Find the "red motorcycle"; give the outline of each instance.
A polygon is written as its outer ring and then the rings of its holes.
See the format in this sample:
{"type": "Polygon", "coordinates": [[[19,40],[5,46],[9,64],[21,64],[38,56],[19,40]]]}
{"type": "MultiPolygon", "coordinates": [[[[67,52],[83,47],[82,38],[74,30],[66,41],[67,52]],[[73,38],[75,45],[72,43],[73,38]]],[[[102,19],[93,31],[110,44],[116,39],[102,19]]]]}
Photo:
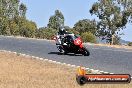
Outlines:
{"type": "Polygon", "coordinates": [[[64,39],[63,37],[61,41],[62,41],[62,44],[58,45],[57,47],[60,53],[64,54],[71,53],[77,54],[81,54],[85,56],[89,56],[90,54],[89,50],[84,47],[82,43],[83,43],[80,37],[73,34],[69,34],[65,36],[64,35],[64,39]]]}

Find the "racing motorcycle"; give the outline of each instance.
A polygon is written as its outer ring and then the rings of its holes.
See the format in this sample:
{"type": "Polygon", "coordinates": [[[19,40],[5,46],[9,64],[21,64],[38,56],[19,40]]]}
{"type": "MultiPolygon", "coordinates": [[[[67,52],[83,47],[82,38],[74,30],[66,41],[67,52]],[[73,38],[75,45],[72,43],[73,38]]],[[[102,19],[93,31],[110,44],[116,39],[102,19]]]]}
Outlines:
{"type": "MultiPolygon", "coordinates": [[[[82,43],[83,43],[80,37],[74,34],[69,34],[65,35],[62,39],[61,37],[62,44],[59,44],[59,45],[56,43],[58,49],[61,54],[73,53],[76,54],[81,54],[85,56],[89,56],[90,54],[89,50],[84,47],[82,43]]],[[[57,42],[57,37],[56,40],[57,42]]]]}

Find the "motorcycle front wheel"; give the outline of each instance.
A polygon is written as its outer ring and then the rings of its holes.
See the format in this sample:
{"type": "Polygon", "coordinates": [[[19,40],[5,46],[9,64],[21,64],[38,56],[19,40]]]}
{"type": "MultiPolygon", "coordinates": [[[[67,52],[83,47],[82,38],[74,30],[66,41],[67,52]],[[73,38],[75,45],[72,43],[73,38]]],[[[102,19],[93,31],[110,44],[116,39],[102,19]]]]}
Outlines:
{"type": "Polygon", "coordinates": [[[83,55],[85,56],[89,56],[90,54],[89,50],[84,47],[83,48],[83,55]]]}

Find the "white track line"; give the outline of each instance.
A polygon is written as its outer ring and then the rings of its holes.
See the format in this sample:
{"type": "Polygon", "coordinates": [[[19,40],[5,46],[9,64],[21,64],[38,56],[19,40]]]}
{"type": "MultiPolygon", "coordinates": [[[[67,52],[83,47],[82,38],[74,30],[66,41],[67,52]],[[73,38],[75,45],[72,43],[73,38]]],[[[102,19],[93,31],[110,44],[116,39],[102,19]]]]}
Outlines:
{"type": "MultiPolygon", "coordinates": [[[[38,57],[34,56],[31,56],[26,54],[14,52],[5,50],[0,50],[0,51],[5,52],[6,52],[22,55],[20,56],[31,57],[33,59],[41,60],[46,61],[53,63],[60,64],[60,65],[64,65],[74,68],[72,67],[76,68],[80,67],[82,66],[79,66],[68,64],[55,61],[51,60],[38,57]]],[[[100,73],[109,74],[113,74],[115,73],[103,72],[105,71],[96,70],[88,68],[83,67],[88,71],[91,71],[93,73],[100,73]]],[[[131,78],[132,78],[132,77],[131,76],[131,78]]]]}

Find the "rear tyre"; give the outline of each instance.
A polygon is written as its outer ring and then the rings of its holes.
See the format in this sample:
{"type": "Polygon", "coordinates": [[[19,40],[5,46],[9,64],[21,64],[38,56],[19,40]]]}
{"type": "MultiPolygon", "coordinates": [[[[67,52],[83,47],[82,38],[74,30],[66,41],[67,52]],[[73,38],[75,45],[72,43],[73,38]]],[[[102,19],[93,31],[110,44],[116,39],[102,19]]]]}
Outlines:
{"type": "Polygon", "coordinates": [[[62,53],[63,55],[66,54],[65,50],[61,47],[63,46],[59,46],[57,47],[61,55],[62,53]]]}

